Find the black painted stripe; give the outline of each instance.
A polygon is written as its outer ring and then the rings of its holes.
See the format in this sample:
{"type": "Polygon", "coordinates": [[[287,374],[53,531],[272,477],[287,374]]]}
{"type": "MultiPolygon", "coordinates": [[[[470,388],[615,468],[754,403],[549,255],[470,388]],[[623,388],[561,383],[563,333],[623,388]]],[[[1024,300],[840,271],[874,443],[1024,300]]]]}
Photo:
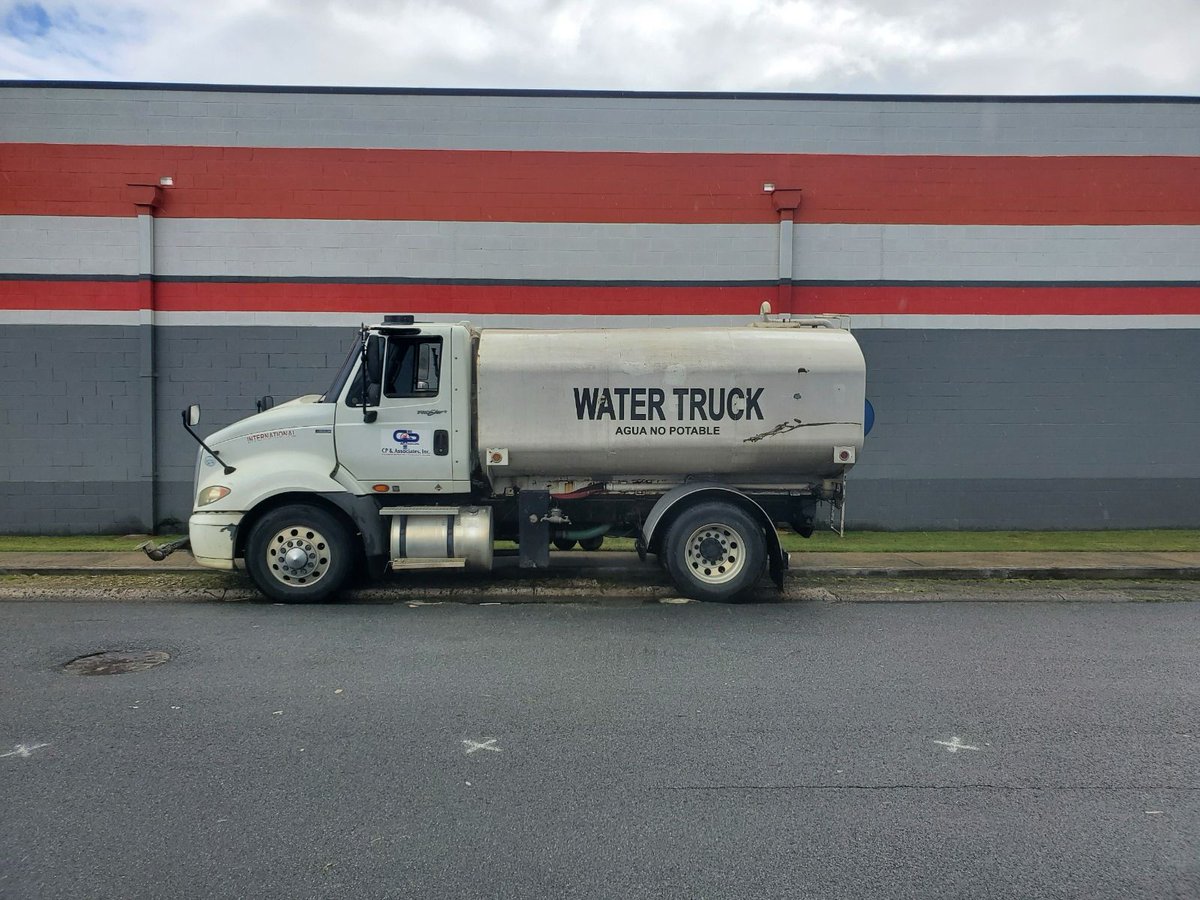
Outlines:
{"type": "Polygon", "coordinates": [[[34,80],[0,79],[0,88],[31,88],[40,89],[233,93],[256,93],[342,95],[548,98],[645,99],[782,101],[946,103],[1113,104],[1200,104],[1200,95],[1024,95],[873,93],[660,91],[558,89],[400,87],[309,85],[263,85],[132,81],[114,82],[79,80],[34,80]]]}

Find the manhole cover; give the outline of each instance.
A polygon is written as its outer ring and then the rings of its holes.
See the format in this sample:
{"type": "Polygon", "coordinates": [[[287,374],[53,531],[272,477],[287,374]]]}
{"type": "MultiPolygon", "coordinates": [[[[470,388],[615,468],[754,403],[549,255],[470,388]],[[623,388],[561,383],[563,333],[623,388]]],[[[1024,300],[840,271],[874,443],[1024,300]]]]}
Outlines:
{"type": "Polygon", "coordinates": [[[77,657],[64,665],[64,672],[76,675],[112,675],[142,671],[163,664],[170,659],[169,653],[161,651],[105,651],[77,657]]]}

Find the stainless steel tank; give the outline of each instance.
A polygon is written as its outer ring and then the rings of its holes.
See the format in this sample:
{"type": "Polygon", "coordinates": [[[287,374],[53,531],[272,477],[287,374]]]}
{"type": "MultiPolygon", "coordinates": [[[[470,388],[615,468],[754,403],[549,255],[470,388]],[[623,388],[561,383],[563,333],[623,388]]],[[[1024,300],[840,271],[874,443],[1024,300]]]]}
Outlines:
{"type": "Polygon", "coordinates": [[[862,446],[865,394],[865,363],[859,346],[848,329],[768,322],[742,327],[546,331],[482,330],[477,353],[478,453],[493,482],[554,480],[682,482],[687,476],[705,476],[737,484],[789,484],[838,475],[851,463],[862,446]]]}

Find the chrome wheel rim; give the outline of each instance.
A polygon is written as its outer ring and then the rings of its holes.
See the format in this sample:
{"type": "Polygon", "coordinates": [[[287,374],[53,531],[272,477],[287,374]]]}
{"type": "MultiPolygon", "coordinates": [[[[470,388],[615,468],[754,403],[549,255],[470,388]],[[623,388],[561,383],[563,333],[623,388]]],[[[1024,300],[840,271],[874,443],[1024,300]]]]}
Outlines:
{"type": "Polygon", "coordinates": [[[685,562],[694,577],[705,584],[724,584],[737,577],[745,565],[745,543],[739,531],[725,524],[711,523],[696,528],[685,543],[685,562]]]}
{"type": "Polygon", "coordinates": [[[309,586],[320,580],[328,571],[332,560],[327,540],[320,532],[313,528],[301,525],[292,525],[278,531],[267,544],[266,561],[269,570],[277,581],[288,586],[309,586]]]}

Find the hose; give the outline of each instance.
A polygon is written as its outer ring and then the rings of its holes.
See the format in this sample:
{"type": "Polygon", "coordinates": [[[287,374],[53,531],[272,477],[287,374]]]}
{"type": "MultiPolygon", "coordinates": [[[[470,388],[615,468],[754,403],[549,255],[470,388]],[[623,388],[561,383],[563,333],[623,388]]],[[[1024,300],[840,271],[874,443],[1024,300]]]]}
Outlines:
{"type": "Polygon", "coordinates": [[[603,536],[610,530],[610,524],[604,524],[585,528],[556,528],[553,533],[553,538],[580,541],[603,536]]]}

